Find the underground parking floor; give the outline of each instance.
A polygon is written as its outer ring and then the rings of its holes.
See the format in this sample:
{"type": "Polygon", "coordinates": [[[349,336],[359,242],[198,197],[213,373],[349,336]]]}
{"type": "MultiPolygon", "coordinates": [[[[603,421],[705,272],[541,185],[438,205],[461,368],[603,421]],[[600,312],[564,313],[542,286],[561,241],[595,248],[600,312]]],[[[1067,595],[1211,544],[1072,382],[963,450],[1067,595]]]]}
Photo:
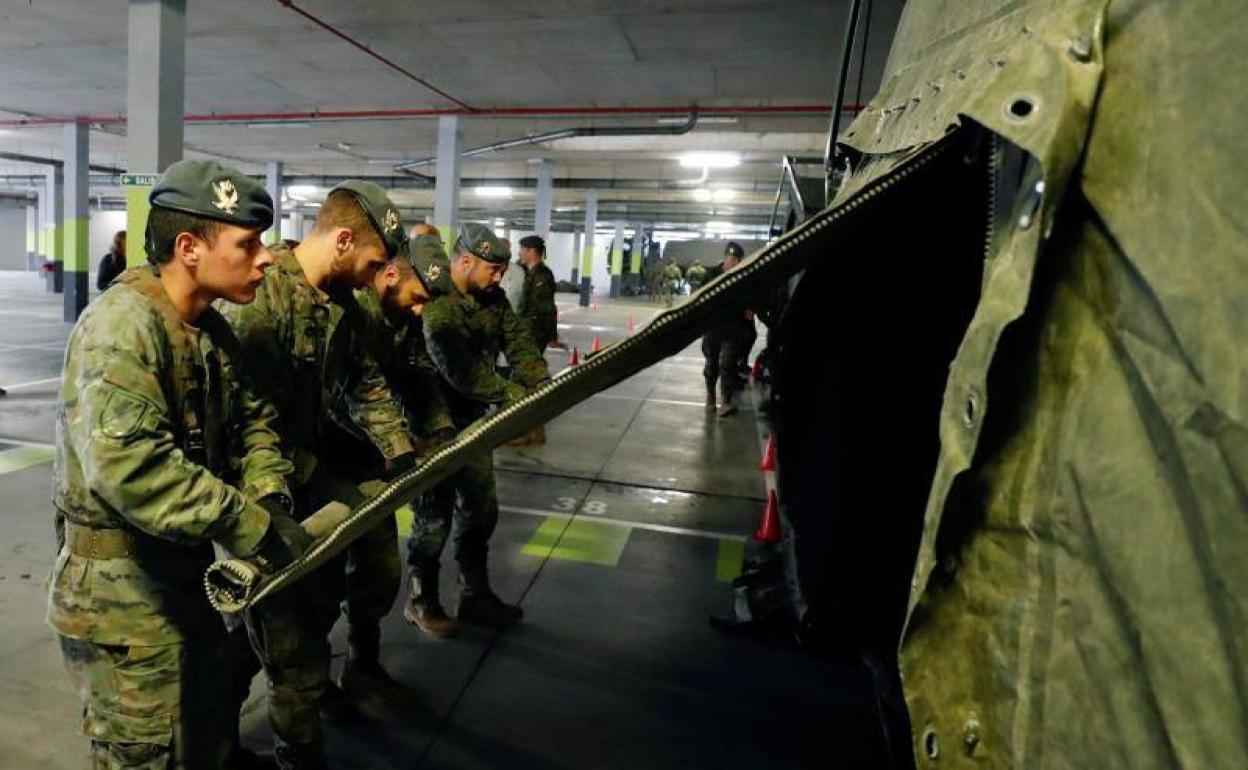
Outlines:
{"type": "MultiPolygon", "coordinates": [[[[758,768],[825,767],[851,743],[871,742],[861,678],[852,667],[810,657],[785,644],[725,634],[708,625],[708,615],[727,613],[745,539],[756,522],[766,496],[765,478],[757,469],[762,433],[749,397],[738,417],[719,421],[702,410],[701,356],[696,345],[584,402],[548,424],[546,446],[496,451],[501,517],[491,554],[496,589],[506,600],[519,602],[527,613],[523,624],[500,634],[468,629],[454,640],[432,641],[409,630],[396,606],[384,625],[382,653],[387,669],[416,692],[420,705],[410,713],[379,713],[367,702],[360,721],[326,726],[331,768],[758,768]]],[[[45,577],[54,558],[50,501],[52,415],[67,326],[61,322],[60,298],[45,294],[39,277],[26,273],[0,273],[0,384],[11,390],[0,402],[0,639],[0,768],[76,768],[84,766],[85,742],[77,733],[79,709],[43,618],[45,577]]],[[[641,300],[620,300],[582,309],[571,295],[560,295],[560,338],[584,352],[598,336],[607,345],[654,316],[658,308],[641,300]]],[[[260,677],[244,710],[244,742],[259,751],[270,751],[260,677]]],[[[456,605],[453,567],[442,578],[448,606],[456,605]]],[[[340,625],[333,638],[337,670],[345,646],[340,625]]],[[[552,369],[568,365],[566,352],[549,350],[552,369]]],[[[410,530],[410,513],[399,513],[400,528],[410,530]]]]}

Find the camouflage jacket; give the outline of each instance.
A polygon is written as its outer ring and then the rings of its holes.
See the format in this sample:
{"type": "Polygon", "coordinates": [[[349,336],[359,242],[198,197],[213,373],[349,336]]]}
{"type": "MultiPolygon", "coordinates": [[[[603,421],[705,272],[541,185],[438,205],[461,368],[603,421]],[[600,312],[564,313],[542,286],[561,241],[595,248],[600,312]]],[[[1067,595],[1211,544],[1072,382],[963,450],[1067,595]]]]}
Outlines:
{"type": "Polygon", "coordinates": [[[429,355],[448,386],[447,395],[453,417],[460,427],[482,415],[490,404],[505,403],[521,396],[530,388],[550,377],[546,362],[537,350],[529,331],[510,306],[501,290],[495,288],[480,296],[466,296],[460,293],[447,276],[434,287],[434,297],[423,310],[422,323],[429,355]],[[512,379],[502,376],[494,367],[501,351],[514,371],[512,379]]]}
{"type": "Polygon", "coordinates": [[[531,268],[526,268],[521,296],[517,311],[518,315],[526,322],[535,341],[549,341],[557,338],[557,309],[555,301],[555,280],[552,272],[543,261],[531,268]]]}
{"type": "Polygon", "coordinates": [[[54,501],[58,515],[86,527],[129,531],[136,540],[135,554],[126,558],[92,559],[61,549],[52,576],[48,621],[62,634],[107,644],[148,645],[176,642],[209,614],[201,583],[203,570],[213,558],[213,539],[236,554],[251,554],[268,527],[268,514],[253,501],[273,492],[287,493],[286,477],[293,468],[279,451],[273,407],[258,399],[239,375],[237,343],[227,323],[213,309],[206,312],[196,328],[183,324],[152,268],[128,270],[84,312],[71,333],[67,348],[57,420],[57,443],[54,468],[54,501]]]}
{"type": "Polygon", "coordinates": [[[396,324],[384,314],[380,297],[370,288],[355,291],[355,297],[367,320],[367,337],[369,350],[380,367],[392,390],[402,403],[410,425],[415,433],[429,435],[441,429],[453,426],[439,373],[428,356],[421,320],[411,316],[396,324]]]}
{"type": "Polygon", "coordinates": [[[300,486],[310,477],[330,421],[354,422],[387,460],[412,449],[405,418],[378,365],[366,348],[367,319],[350,290],[336,289],[324,292],[309,284],[292,250],[282,245],[270,246],[277,263],[267,271],[254,303],[244,305],[223,304],[222,309],[238,336],[244,363],[261,393],[270,399],[278,410],[277,428],[285,450],[296,466],[295,479],[300,486]]]}

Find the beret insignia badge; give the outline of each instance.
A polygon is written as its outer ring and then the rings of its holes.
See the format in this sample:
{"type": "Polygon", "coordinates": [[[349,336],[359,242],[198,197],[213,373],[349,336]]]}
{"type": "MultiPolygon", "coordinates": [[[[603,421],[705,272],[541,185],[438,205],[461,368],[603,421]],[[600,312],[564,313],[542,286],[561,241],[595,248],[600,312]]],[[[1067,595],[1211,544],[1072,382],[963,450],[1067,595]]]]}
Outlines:
{"type": "Polygon", "coordinates": [[[238,192],[230,179],[223,179],[213,183],[213,189],[215,197],[213,204],[215,207],[226,213],[233,214],[239,209],[239,200],[238,192]]]}

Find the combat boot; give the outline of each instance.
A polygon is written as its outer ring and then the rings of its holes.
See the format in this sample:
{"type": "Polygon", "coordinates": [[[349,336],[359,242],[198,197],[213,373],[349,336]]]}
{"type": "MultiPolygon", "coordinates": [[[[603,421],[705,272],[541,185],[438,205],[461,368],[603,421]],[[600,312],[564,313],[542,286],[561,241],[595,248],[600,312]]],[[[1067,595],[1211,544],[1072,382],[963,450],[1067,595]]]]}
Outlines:
{"type": "Polygon", "coordinates": [[[706,412],[711,413],[715,413],[717,406],[716,391],[712,388],[708,388],[706,396],[705,407],[706,412]]]}
{"type": "Polygon", "coordinates": [[[362,627],[351,625],[348,629],[348,645],[347,658],[338,682],[339,687],[350,700],[357,703],[371,698],[380,702],[389,709],[411,708],[417,702],[410,689],[394,679],[381,665],[379,655],[380,627],[373,625],[362,627]]]}
{"type": "Polygon", "coordinates": [[[523,611],[519,606],[507,604],[493,592],[489,584],[487,571],[483,567],[460,570],[461,595],[458,613],[460,622],[496,628],[503,628],[519,622],[523,617],[523,611]]]}
{"type": "Polygon", "coordinates": [[[404,618],[415,628],[435,638],[442,639],[453,637],[458,633],[459,625],[455,619],[448,617],[439,600],[437,574],[421,576],[413,572],[408,598],[403,609],[404,618]]]}
{"type": "Polygon", "coordinates": [[[729,417],[738,413],[738,408],[734,402],[734,394],[730,393],[724,393],[722,399],[722,404],[718,411],[718,417],[723,418],[729,417]]]}

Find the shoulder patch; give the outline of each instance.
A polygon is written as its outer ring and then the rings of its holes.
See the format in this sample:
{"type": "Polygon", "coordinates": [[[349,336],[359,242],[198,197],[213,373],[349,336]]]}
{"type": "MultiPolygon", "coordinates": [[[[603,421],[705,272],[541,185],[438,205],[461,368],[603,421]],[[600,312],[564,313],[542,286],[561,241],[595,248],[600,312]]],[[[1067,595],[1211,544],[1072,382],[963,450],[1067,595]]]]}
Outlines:
{"type": "Polygon", "coordinates": [[[99,431],[107,438],[121,440],[129,438],[138,431],[150,406],[146,400],[122,390],[112,390],[107,397],[99,418],[99,431]]]}

